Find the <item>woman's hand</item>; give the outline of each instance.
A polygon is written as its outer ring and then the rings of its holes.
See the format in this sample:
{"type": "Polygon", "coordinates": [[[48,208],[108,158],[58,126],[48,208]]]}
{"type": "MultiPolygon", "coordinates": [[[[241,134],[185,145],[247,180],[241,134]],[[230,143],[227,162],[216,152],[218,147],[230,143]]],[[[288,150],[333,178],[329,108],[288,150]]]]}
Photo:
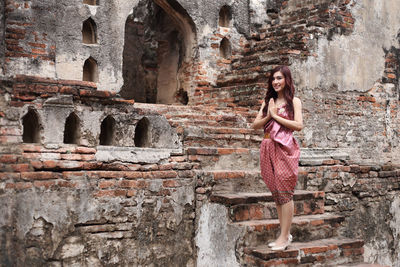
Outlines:
{"type": "Polygon", "coordinates": [[[274,118],[277,114],[277,108],[275,104],[275,102],[273,98],[271,98],[269,102],[268,108],[268,112],[272,115],[270,116],[274,118]]]}
{"type": "Polygon", "coordinates": [[[263,110],[266,104],[265,101],[263,101],[260,109],[257,116],[256,117],[254,121],[251,126],[254,130],[255,129],[263,128],[266,123],[271,119],[271,114],[270,116],[269,108],[265,117],[264,114],[263,110]]]}

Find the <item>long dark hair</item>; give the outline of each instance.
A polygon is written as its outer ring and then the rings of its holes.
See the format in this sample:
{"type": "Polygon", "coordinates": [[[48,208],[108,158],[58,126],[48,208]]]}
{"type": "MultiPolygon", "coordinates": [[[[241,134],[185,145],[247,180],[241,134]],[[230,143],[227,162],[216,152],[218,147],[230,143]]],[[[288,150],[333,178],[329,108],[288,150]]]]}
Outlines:
{"type": "Polygon", "coordinates": [[[280,71],[283,75],[285,79],[284,95],[285,101],[286,99],[288,110],[289,116],[292,120],[294,117],[294,111],[293,102],[294,94],[295,90],[291,73],[290,69],[286,66],[278,66],[271,70],[270,75],[268,81],[268,86],[266,95],[265,100],[265,104],[266,104],[263,110],[264,115],[265,117],[268,111],[269,100],[272,98],[276,100],[278,96],[277,92],[274,89],[272,85],[273,77],[276,72],[280,71]]]}

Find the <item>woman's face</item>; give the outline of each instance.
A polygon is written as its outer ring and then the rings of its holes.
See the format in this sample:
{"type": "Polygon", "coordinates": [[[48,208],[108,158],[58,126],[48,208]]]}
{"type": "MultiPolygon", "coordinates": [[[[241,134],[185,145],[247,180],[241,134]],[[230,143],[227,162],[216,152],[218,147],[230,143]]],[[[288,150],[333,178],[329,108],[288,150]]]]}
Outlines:
{"type": "Polygon", "coordinates": [[[279,71],[273,74],[272,85],[274,89],[277,93],[284,90],[285,86],[285,78],[283,74],[279,71]]]}

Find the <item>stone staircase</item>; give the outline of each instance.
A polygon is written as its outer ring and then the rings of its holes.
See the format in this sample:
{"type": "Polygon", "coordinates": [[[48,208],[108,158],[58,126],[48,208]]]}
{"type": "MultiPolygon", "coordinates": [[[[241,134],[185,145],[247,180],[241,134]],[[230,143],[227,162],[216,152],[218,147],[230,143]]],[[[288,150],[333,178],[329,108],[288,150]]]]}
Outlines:
{"type": "Polygon", "coordinates": [[[291,232],[294,237],[294,241],[285,251],[273,252],[266,245],[277,237],[279,233],[279,223],[274,203],[272,197],[261,178],[259,167],[259,146],[261,139],[262,131],[249,129],[249,124],[255,115],[254,111],[241,109],[237,113],[221,107],[193,106],[170,106],[156,105],[157,110],[167,118],[171,126],[176,128],[182,139],[185,153],[190,162],[195,162],[199,167],[197,171],[197,194],[203,194],[201,200],[220,205],[225,208],[227,215],[227,224],[239,229],[241,233],[236,240],[235,250],[236,258],[241,266],[354,266],[363,262],[363,240],[344,238],[340,236],[340,227],[345,218],[340,215],[325,212],[325,193],[320,191],[312,191],[302,190],[299,182],[294,196],[295,212],[291,232]]]}
{"type": "Polygon", "coordinates": [[[226,206],[231,223],[245,228],[245,233],[241,242],[242,250],[238,253],[243,255],[241,265],[246,266],[334,266],[341,264],[362,262],[363,256],[363,240],[343,238],[338,236],[338,229],[344,220],[343,216],[328,213],[324,213],[324,192],[313,192],[301,190],[296,190],[294,197],[295,209],[295,215],[291,229],[294,241],[287,250],[278,252],[270,250],[267,245],[279,235],[279,223],[271,193],[248,193],[242,192],[236,193],[212,194],[209,200],[226,206]]]}

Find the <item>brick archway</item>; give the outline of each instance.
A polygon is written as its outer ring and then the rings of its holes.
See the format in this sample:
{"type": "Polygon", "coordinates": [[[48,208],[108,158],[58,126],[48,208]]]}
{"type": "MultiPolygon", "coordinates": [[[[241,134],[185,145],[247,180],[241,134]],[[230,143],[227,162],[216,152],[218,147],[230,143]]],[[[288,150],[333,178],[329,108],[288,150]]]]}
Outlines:
{"type": "Polygon", "coordinates": [[[121,94],[124,98],[133,99],[137,102],[146,103],[154,103],[171,104],[178,103],[187,104],[188,100],[181,97],[183,91],[187,93],[193,84],[190,79],[195,59],[194,55],[196,41],[195,27],[193,21],[183,7],[177,1],[167,1],[161,0],[157,1],[147,0],[139,3],[133,10],[126,20],[125,31],[125,39],[123,57],[123,72],[124,84],[121,90],[121,94]]]}

